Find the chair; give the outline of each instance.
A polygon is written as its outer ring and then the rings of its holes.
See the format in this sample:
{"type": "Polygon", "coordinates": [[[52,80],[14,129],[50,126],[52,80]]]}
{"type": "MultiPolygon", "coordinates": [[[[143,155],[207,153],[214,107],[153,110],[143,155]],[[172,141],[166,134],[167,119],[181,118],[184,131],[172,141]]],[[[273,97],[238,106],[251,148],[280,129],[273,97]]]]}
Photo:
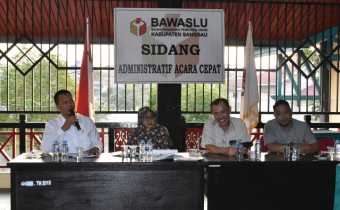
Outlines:
{"type": "Polygon", "coordinates": [[[115,128],[115,137],[114,139],[115,151],[121,151],[121,145],[126,145],[129,134],[134,128],[115,128]]]}
{"type": "Polygon", "coordinates": [[[200,139],[201,138],[203,129],[201,128],[187,128],[186,135],[186,150],[191,149],[199,149],[199,146],[198,146],[200,139]]]}
{"type": "Polygon", "coordinates": [[[201,138],[200,136],[199,143],[199,148],[198,146],[199,150],[206,150],[206,148],[201,147],[202,136],[201,138]]]}
{"type": "Polygon", "coordinates": [[[261,151],[264,152],[268,152],[268,148],[264,145],[264,137],[263,136],[260,138],[261,148],[262,146],[261,151]]]}
{"type": "Polygon", "coordinates": [[[327,147],[330,146],[334,146],[334,139],[329,137],[324,137],[326,138],[317,138],[317,143],[318,141],[319,148],[318,152],[320,153],[322,151],[328,151],[327,147]]]}

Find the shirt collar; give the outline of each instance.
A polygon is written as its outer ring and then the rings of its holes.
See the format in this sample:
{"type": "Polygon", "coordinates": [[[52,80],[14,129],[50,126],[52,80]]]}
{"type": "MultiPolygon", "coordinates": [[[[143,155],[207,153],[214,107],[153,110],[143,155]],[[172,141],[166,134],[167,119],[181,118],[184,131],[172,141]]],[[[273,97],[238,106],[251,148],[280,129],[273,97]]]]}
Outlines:
{"type": "MultiPolygon", "coordinates": [[[[224,131],[227,132],[231,130],[235,130],[235,128],[233,124],[233,120],[232,122],[231,117],[229,117],[229,126],[227,130],[228,131],[224,131]]],[[[219,125],[217,126],[219,127],[223,130],[219,123],[215,120],[215,124],[219,125]]]]}
{"type": "MultiPolygon", "coordinates": [[[[62,126],[65,122],[66,120],[61,114],[60,118],[62,126]]],[[[68,129],[76,129],[76,127],[77,126],[73,125],[68,129]]]]}
{"type": "Polygon", "coordinates": [[[66,120],[61,114],[60,119],[62,124],[64,124],[66,120]]]}

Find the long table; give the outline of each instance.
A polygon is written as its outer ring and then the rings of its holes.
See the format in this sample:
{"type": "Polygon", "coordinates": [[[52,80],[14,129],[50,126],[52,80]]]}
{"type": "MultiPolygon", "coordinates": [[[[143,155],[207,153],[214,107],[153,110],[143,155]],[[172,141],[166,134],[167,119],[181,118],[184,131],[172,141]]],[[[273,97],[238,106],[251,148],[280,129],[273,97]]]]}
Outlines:
{"type": "Polygon", "coordinates": [[[204,158],[208,164],[208,209],[241,209],[281,210],[308,209],[313,209],[332,210],[334,202],[335,176],[336,165],[340,162],[332,161],[320,161],[313,155],[300,155],[299,161],[284,161],[282,154],[271,153],[267,154],[262,153],[261,161],[256,161],[247,159],[239,160],[235,157],[226,156],[215,154],[208,154],[204,158]]]}
{"type": "Polygon", "coordinates": [[[84,162],[77,162],[73,159],[66,163],[53,163],[50,156],[40,159],[25,159],[24,155],[19,156],[7,164],[11,169],[11,209],[59,209],[162,209],[167,209],[171,210],[176,209],[191,210],[203,209],[204,200],[203,187],[203,168],[204,162],[138,162],[138,159],[130,159],[118,157],[113,157],[111,154],[105,153],[98,158],[84,158],[84,162]]]}
{"type": "Polygon", "coordinates": [[[78,164],[74,158],[67,163],[53,163],[50,156],[42,159],[25,159],[23,154],[7,164],[11,169],[11,209],[186,209],[203,209],[203,168],[207,166],[208,178],[208,209],[259,209],[263,210],[310,209],[316,209],[329,210],[333,209],[335,181],[335,166],[340,162],[336,161],[322,161],[311,155],[300,155],[299,161],[284,161],[282,154],[271,153],[267,154],[263,153],[261,161],[257,161],[246,159],[240,160],[233,156],[227,156],[216,154],[206,154],[204,158],[205,162],[137,162],[139,159],[124,159],[107,154],[103,154],[98,158],[84,158],[84,162],[78,164]]]}

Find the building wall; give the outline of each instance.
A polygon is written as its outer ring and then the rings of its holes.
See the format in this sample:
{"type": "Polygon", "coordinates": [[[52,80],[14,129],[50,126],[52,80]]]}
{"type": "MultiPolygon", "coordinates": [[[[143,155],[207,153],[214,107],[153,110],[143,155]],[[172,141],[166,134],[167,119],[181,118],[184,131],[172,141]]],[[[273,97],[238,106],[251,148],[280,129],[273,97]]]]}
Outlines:
{"type": "Polygon", "coordinates": [[[0,188],[10,188],[10,173],[0,173],[0,188]]]}

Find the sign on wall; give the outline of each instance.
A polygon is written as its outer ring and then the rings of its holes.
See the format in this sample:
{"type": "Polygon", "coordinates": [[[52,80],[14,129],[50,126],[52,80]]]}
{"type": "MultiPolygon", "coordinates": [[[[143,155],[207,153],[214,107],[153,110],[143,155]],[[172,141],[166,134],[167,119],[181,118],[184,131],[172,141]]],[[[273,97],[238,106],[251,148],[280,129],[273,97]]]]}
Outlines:
{"type": "Polygon", "coordinates": [[[114,8],[114,36],[115,52],[114,56],[115,68],[115,83],[224,83],[224,10],[218,10],[155,9],[114,8]]]}

